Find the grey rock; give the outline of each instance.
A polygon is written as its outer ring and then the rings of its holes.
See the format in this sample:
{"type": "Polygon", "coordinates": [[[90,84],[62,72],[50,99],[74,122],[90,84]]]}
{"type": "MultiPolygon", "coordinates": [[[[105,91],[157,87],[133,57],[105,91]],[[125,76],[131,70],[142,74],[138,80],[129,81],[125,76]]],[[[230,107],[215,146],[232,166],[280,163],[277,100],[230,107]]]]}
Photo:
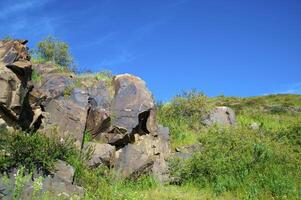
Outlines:
{"type": "Polygon", "coordinates": [[[135,179],[142,174],[147,173],[154,175],[158,180],[163,182],[166,181],[169,173],[168,168],[166,161],[170,154],[170,150],[169,143],[165,141],[158,137],[156,138],[151,135],[144,135],[140,136],[137,134],[135,134],[135,143],[129,144],[125,147],[116,152],[115,170],[119,173],[121,177],[127,178],[131,178],[135,179]]]}
{"type": "Polygon", "coordinates": [[[210,112],[210,114],[205,117],[202,122],[207,126],[211,126],[215,124],[220,125],[226,125],[224,126],[231,125],[235,125],[236,122],[235,115],[234,111],[231,108],[223,106],[219,106],[221,107],[217,107],[210,112]]]}
{"type": "Polygon", "coordinates": [[[83,135],[85,130],[85,125],[86,121],[87,111],[85,108],[81,107],[70,100],[60,99],[56,99],[49,102],[45,108],[45,110],[49,115],[43,119],[43,129],[42,131],[46,134],[51,134],[51,130],[54,126],[58,128],[58,133],[60,137],[65,138],[70,137],[76,140],[76,146],[81,149],[83,139],[83,135]]]}
{"type": "Polygon", "coordinates": [[[73,178],[74,176],[75,170],[72,166],[65,162],[61,160],[58,160],[54,165],[54,170],[53,172],[55,177],[57,177],[65,181],[66,182],[71,183],[73,182],[73,178]]]}
{"type": "Polygon", "coordinates": [[[31,74],[31,63],[29,60],[29,55],[24,41],[18,40],[9,40],[5,41],[0,41],[0,89],[0,116],[11,126],[15,127],[19,125],[25,128],[30,122],[25,123],[22,117],[26,115],[28,120],[30,121],[31,115],[31,111],[24,108],[29,105],[27,105],[27,95],[30,87],[28,84],[28,80],[30,80],[31,74]]]}
{"type": "Polygon", "coordinates": [[[192,157],[194,153],[201,152],[203,149],[201,144],[199,143],[197,144],[195,144],[187,146],[180,147],[176,148],[176,152],[173,155],[173,157],[186,160],[187,159],[191,158],[192,157]]]}
{"type": "Polygon", "coordinates": [[[112,106],[112,110],[114,117],[113,121],[112,119],[113,126],[123,128],[127,131],[128,135],[134,131],[139,131],[148,133],[157,130],[156,123],[154,122],[155,118],[155,113],[153,112],[154,108],[154,102],[151,94],[146,87],[145,82],[139,78],[128,74],[122,74],[124,75],[119,75],[114,78],[115,95],[112,106]],[[139,130],[133,130],[137,128],[139,130]]]}
{"type": "Polygon", "coordinates": [[[88,162],[88,166],[93,167],[97,167],[101,165],[105,165],[109,167],[112,166],[113,166],[114,162],[116,149],[115,147],[108,144],[103,144],[91,142],[88,142],[84,144],[84,151],[88,152],[87,151],[91,148],[93,149],[93,152],[91,158],[88,162]]]}

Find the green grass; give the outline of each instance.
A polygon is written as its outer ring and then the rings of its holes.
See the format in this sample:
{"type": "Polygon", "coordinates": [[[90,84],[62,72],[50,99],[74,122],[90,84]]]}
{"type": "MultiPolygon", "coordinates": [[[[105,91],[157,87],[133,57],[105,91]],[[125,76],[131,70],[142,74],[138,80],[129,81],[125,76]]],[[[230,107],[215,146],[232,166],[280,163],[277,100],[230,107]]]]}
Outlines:
{"type": "Polygon", "coordinates": [[[112,79],[113,79],[113,75],[110,71],[106,71],[106,70],[101,72],[95,73],[84,73],[78,74],[78,76],[77,77],[82,80],[89,80],[90,82],[101,81],[105,82],[107,86],[111,85],[112,79]]]}
{"type": "MultiPolygon", "coordinates": [[[[301,113],[298,109],[301,105],[301,95],[276,95],[248,98],[226,97],[208,98],[200,93],[194,92],[175,97],[171,102],[158,107],[158,118],[159,122],[170,128],[172,148],[190,145],[200,142],[203,148],[201,152],[195,152],[191,159],[186,160],[172,159],[169,162],[172,176],[176,181],[166,185],[161,185],[153,177],[145,175],[135,182],[128,180],[121,180],[117,178],[112,169],[102,167],[91,169],[85,166],[85,160],[90,156],[71,151],[68,146],[56,146],[57,144],[44,139],[40,135],[19,133],[11,136],[1,134],[0,141],[1,153],[0,162],[1,168],[5,169],[15,165],[32,167],[34,165],[42,165],[45,169],[50,168],[55,159],[64,159],[76,168],[75,183],[85,188],[86,192],[84,199],[123,200],[145,200],[168,199],[172,200],[223,199],[301,199],[301,113]],[[201,118],[217,105],[231,106],[237,113],[237,125],[233,127],[220,127],[216,126],[208,128],[201,125],[201,118]],[[260,125],[259,130],[253,130],[250,126],[254,121],[260,125]],[[44,152],[51,152],[50,156],[44,152]]],[[[87,137],[87,142],[91,139],[87,137]]]]}
{"type": "Polygon", "coordinates": [[[209,99],[203,94],[195,91],[191,91],[180,95],[176,96],[172,101],[163,105],[158,105],[158,119],[159,123],[169,128],[171,133],[171,144],[173,148],[182,146],[189,145],[196,143],[199,135],[199,130],[204,126],[200,123],[202,119],[212,108],[212,103],[209,103],[209,99]]]}
{"type": "Polygon", "coordinates": [[[300,145],[295,145],[295,139],[300,137],[300,131],[296,133],[295,131],[301,129],[300,125],[290,129],[286,135],[281,132],[275,133],[278,137],[267,135],[262,135],[260,131],[253,130],[239,127],[235,128],[224,128],[214,127],[202,132],[199,139],[203,146],[204,151],[197,153],[189,160],[183,163],[178,163],[179,161],[175,161],[173,174],[183,183],[192,183],[201,189],[209,187],[215,194],[219,195],[225,192],[230,192],[234,195],[238,195],[244,199],[254,199],[269,195],[269,199],[296,199],[301,198],[300,189],[300,182],[299,178],[301,175],[300,145]]]}
{"type": "Polygon", "coordinates": [[[197,188],[199,192],[206,191],[222,199],[301,199],[301,183],[299,179],[301,175],[301,114],[300,109],[301,95],[272,95],[268,96],[246,98],[228,97],[221,97],[205,99],[204,103],[196,103],[197,105],[186,103],[192,101],[191,97],[185,97],[180,103],[173,100],[169,103],[159,107],[159,122],[171,128],[171,142],[173,147],[186,146],[199,141],[203,145],[204,151],[195,154],[189,161],[171,160],[171,167],[173,175],[181,186],[174,186],[179,190],[186,185],[192,185],[190,189],[197,188]],[[186,115],[187,111],[192,110],[198,106],[206,113],[204,107],[209,108],[213,106],[228,106],[234,109],[237,114],[237,126],[227,128],[215,127],[207,128],[199,125],[202,114],[200,111],[196,116],[194,112],[186,115]],[[250,125],[255,122],[261,126],[258,130],[252,130],[250,125]]]}
{"type": "Polygon", "coordinates": [[[42,81],[42,77],[36,70],[32,70],[31,81],[32,79],[33,83],[40,83],[38,82],[42,81]]]}

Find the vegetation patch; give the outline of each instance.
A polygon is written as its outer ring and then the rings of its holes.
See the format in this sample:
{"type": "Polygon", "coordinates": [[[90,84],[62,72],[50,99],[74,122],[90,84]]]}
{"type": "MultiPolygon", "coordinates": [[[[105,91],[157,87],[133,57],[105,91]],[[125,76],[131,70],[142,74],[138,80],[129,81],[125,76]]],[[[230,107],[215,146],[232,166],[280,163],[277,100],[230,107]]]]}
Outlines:
{"type": "Polygon", "coordinates": [[[42,81],[42,77],[37,71],[33,69],[32,72],[31,79],[34,83],[38,83],[42,81]]]}
{"type": "Polygon", "coordinates": [[[40,133],[27,133],[18,131],[14,132],[9,132],[2,128],[0,136],[0,150],[1,148],[0,167],[1,171],[3,171],[22,166],[29,170],[39,169],[41,170],[48,171],[52,169],[54,163],[57,159],[66,160],[72,155],[77,153],[73,144],[73,140],[67,139],[64,143],[60,142],[60,138],[54,137],[49,138],[40,133]]]}
{"type": "Polygon", "coordinates": [[[170,129],[171,139],[172,146],[175,147],[192,144],[196,143],[199,134],[198,132],[203,126],[201,122],[205,115],[212,109],[212,105],[207,97],[202,93],[194,91],[192,91],[176,96],[171,102],[164,104],[158,104],[158,121],[162,124],[170,129]]]}

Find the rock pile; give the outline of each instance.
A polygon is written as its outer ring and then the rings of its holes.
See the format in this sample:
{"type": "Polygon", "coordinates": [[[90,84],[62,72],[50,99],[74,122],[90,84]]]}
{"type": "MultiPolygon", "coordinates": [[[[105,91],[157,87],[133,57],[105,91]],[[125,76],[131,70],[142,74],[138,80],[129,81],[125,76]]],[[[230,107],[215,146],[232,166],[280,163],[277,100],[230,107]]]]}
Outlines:
{"type": "Polygon", "coordinates": [[[168,168],[165,160],[170,153],[168,129],[157,125],[156,118],[156,111],[153,98],[144,81],[137,77],[128,74],[116,75],[110,82],[101,80],[79,77],[72,73],[63,71],[53,64],[31,64],[25,40],[0,41],[0,121],[6,125],[15,129],[36,130],[50,137],[55,127],[63,141],[67,137],[74,137],[77,148],[84,150],[90,146],[95,148],[92,158],[87,165],[94,167],[105,165],[115,169],[119,177],[136,178],[145,173],[151,173],[161,181],[165,181],[168,176],[168,168]],[[90,134],[94,140],[87,143],[83,140],[90,134]],[[33,72],[36,77],[32,80],[33,72]]]}

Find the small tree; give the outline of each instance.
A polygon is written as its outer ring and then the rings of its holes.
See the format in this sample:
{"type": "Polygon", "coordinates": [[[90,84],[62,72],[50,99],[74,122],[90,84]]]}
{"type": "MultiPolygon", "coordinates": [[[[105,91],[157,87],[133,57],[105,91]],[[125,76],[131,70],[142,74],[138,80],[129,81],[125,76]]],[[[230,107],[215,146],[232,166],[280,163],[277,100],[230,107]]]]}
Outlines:
{"type": "Polygon", "coordinates": [[[75,67],[74,65],[73,58],[70,53],[69,50],[69,46],[67,43],[60,41],[52,36],[48,36],[47,38],[37,44],[36,56],[41,59],[45,61],[49,61],[61,66],[62,67],[69,70],[74,71],[75,71],[75,67]]]}

